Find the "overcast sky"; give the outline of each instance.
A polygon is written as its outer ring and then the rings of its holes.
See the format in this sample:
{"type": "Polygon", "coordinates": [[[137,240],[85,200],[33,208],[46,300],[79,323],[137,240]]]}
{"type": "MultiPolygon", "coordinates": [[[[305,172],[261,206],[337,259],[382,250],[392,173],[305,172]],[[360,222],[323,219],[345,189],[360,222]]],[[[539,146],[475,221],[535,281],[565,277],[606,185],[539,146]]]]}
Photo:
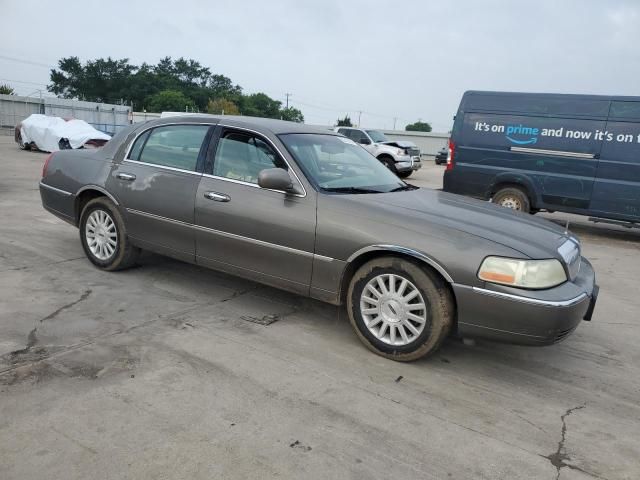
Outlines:
{"type": "Polygon", "coordinates": [[[396,116],[398,129],[415,120],[431,121],[436,131],[448,131],[463,91],[471,89],[640,95],[640,0],[513,1],[509,0],[367,1],[333,0],[311,1],[292,0],[144,1],[58,1],[0,0],[1,24],[0,41],[0,83],[10,83],[20,94],[30,94],[49,81],[48,65],[54,66],[61,57],[75,55],[83,60],[101,57],[128,58],[134,63],[155,63],[163,56],[194,58],[213,71],[230,77],[248,93],[262,91],[284,103],[284,93],[292,93],[290,104],[302,110],[307,123],[333,124],[338,116],[349,114],[355,122],[362,110],[361,124],[366,127],[391,128],[396,116]]]}

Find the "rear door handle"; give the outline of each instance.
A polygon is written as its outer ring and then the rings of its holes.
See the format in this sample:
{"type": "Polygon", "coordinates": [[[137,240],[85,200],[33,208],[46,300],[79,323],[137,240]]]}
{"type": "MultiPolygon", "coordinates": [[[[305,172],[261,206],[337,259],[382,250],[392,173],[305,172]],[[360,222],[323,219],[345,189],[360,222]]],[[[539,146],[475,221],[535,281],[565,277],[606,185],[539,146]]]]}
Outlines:
{"type": "Polygon", "coordinates": [[[230,201],[230,197],[228,195],[215,192],[204,192],[204,197],[210,200],[216,201],[219,202],[228,202],[230,201]]]}
{"type": "Polygon", "coordinates": [[[132,174],[124,173],[119,173],[116,175],[118,179],[119,179],[127,181],[132,181],[136,179],[136,176],[132,174]]]}

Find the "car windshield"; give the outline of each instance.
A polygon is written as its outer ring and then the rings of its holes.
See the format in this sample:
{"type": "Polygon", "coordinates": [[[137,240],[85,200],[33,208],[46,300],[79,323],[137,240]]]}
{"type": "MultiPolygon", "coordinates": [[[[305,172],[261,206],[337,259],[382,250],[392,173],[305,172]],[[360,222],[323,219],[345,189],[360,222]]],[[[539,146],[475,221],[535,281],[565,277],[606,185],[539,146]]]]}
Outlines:
{"type": "Polygon", "coordinates": [[[285,134],[279,136],[307,177],[323,191],[341,193],[382,193],[413,188],[402,181],[362,147],[351,140],[341,136],[317,134],[285,134]]]}
{"type": "Polygon", "coordinates": [[[382,132],[374,130],[366,130],[367,134],[370,136],[373,141],[379,143],[389,141],[386,137],[382,132]]]}

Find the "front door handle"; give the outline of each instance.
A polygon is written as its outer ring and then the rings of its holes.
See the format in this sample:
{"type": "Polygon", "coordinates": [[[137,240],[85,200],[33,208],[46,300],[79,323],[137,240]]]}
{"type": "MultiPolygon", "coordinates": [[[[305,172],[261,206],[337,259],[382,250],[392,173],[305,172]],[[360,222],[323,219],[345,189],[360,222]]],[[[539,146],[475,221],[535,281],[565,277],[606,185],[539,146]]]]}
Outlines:
{"type": "Polygon", "coordinates": [[[230,197],[228,195],[215,192],[204,192],[204,197],[210,200],[216,201],[219,202],[228,202],[230,201],[230,197]]]}
{"type": "Polygon", "coordinates": [[[136,177],[134,174],[124,173],[119,173],[116,175],[118,179],[119,179],[127,181],[132,181],[136,179],[136,177]]]}

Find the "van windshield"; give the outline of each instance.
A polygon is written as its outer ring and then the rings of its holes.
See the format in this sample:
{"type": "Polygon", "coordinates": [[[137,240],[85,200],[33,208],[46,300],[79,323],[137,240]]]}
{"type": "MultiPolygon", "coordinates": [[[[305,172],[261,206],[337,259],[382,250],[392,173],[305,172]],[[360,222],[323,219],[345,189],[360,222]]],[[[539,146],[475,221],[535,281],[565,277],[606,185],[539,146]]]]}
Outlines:
{"type": "Polygon", "coordinates": [[[362,147],[351,140],[341,136],[317,134],[283,134],[280,138],[310,181],[319,187],[322,191],[337,193],[383,193],[413,188],[402,181],[362,147]]]}

